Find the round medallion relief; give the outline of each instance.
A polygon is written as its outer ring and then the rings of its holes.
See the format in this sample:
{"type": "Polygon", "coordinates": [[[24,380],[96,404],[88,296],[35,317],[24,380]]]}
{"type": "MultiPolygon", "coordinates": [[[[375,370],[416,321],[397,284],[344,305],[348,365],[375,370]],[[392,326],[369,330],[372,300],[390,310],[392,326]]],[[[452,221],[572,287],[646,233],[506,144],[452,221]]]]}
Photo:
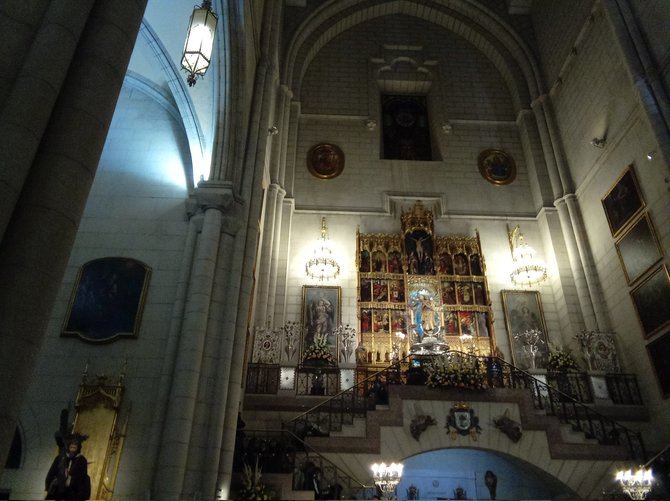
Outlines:
{"type": "Polygon", "coordinates": [[[340,148],[336,145],[328,143],[320,143],[312,147],[307,154],[307,166],[310,173],[316,177],[322,179],[331,179],[340,175],[344,168],[344,154],[340,148]]]}
{"type": "Polygon", "coordinates": [[[516,166],[513,158],[506,151],[499,149],[486,149],[479,154],[478,161],[478,165],[481,175],[488,181],[496,185],[505,185],[511,183],[516,178],[516,166]]]}

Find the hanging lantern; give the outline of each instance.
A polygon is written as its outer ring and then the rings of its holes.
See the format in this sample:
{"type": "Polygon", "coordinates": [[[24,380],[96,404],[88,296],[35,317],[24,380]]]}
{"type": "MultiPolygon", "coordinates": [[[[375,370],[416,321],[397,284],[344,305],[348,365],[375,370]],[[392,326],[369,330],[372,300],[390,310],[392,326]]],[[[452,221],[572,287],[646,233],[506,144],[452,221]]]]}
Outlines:
{"type": "Polygon", "coordinates": [[[544,263],[535,257],[535,250],[526,243],[518,225],[514,229],[508,232],[513,261],[513,269],[510,275],[512,282],[516,285],[522,286],[525,285],[530,286],[538,284],[547,278],[547,269],[544,263]]]}
{"type": "Polygon", "coordinates": [[[210,64],[216,27],[218,19],[211,9],[211,0],[204,0],[200,7],[195,7],[191,16],[186,40],[181,63],[183,69],[189,73],[186,79],[189,87],[195,85],[197,77],[202,77],[207,70],[210,64]]]}

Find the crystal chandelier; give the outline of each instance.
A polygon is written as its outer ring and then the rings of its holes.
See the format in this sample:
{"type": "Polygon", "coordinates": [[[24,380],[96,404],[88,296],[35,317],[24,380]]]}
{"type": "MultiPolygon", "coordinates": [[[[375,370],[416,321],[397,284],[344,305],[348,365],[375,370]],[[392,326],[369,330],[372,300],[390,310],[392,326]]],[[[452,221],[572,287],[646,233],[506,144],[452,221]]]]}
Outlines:
{"type": "Polygon", "coordinates": [[[526,243],[518,225],[514,229],[508,232],[509,241],[513,260],[513,268],[510,277],[514,284],[520,286],[524,285],[531,286],[539,283],[543,281],[547,278],[547,268],[541,260],[535,258],[535,250],[526,243]]]}
{"type": "Polygon", "coordinates": [[[183,51],[181,64],[183,69],[188,72],[187,81],[189,86],[195,85],[197,77],[202,77],[207,70],[210,64],[215,32],[218,19],[212,10],[211,0],[203,0],[202,5],[194,8],[190,19],[188,32],[183,51]]]}
{"type": "Polygon", "coordinates": [[[402,476],[403,467],[402,463],[391,463],[389,466],[384,463],[375,463],[370,466],[373,472],[373,478],[375,483],[383,493],[387,499],[392,499],[396,488],[402,476]]]}
{"type": "Polygon", "coordinates": [[[340,266],[336,260],[332,257],[332,251],[328,243],[328,235],[325,217],[321,219],[321,229],[320,236],[314,251],[313,257],[308,260],[305,266],[305,271],[307,276],[312,279],[317,279],[320,281],[328,280],[336,278],[340,272],[340,266]]]}
{"type": "Polygon", "coordinates": [[[649,468],[640,467],[634,474],[631,469],[625,471],[623,470],[618,471],[616,475],[616,479],[620,484],[624,492],[633,500],[644,500],[650,491],[653,483],[653,477],[652,470],[649,468]]]}

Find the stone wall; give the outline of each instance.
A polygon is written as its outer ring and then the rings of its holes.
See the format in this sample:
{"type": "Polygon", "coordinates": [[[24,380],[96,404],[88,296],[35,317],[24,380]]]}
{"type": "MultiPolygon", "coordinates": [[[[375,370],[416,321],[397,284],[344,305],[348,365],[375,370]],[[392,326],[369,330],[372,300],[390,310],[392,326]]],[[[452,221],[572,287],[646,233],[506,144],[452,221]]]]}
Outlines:
{"type": "Polygon", "coordinates": [[[36,499],[43,497],[44,478],[56,451],[53,435],[57,429],[60,409],[72,406],[84,368],[88,362],[89,374],[118,375],[127,360],[126,391],[123,402],[123,416],[129,416],[129,424],[115,494],[119,498],[139,498],[147,492],[150,478],[144,462],[153,416],[153,406],[158,385],[187,229],[184,213],[184,203],[186,196],[185,167],[190,168],[186,139],[180,124],[152,98],[126,85],[122,90],[106,144],[52,317],[21,418],[25,456],[22,470],[6,470],[2,478],[2,486],[11,488],[13,498],[36,499]],[[130,257],[148,264],[152,272],[139,334],[136,339],[121,339],[105,344],[91,344],[76,338],[61,338],[60,334],[79,268],[87,261],[106,256],[130,257]]]}

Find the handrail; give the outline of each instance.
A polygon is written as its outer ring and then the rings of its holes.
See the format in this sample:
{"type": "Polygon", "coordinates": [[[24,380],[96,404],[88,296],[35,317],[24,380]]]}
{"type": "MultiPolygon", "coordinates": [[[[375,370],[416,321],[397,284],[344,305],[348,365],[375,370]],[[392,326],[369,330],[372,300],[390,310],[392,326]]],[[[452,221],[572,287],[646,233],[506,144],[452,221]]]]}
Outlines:
{"type": "Polygon", "coordinates": [[[336,470],[344,477],[347,478],[356,484],[356,486],[362,489],[367,489],[375,486],[367,485],[360,481],[357,477],[350,473],[345,471],[330,460],[307,443],[297,435],[289,430],[285,429],[264,429],[260,430],[252,429],[244,429],[245,433],[256,435],[270,434],[287,435],[292,439],[299,443],[306,451],[319,457],[323,461],[327,463],[336,470]]]}
{"type": "Polygon", "coordinates": [[[669,443],[658,453],[646,462],[643,466],[645,468],[650,466],[655,461],[664,454],[670,450],[670,443],[669,443]]]}
{"type": "Polygon", "coordinates": [[[478,360],[482,358],[490,359],[494,359],[500,363],[509,367],[515,371],[520,372],[527,377],[559,394],[559,395],[584,408],[589,412],[596,415],[601,419],[611,422],[632,433],[639,433],[602,414],[559,389],[547,383],[540,380],[530,373],[513,365],[506,361],[494,356],[484,356],[480,357],[468,353],[457,351],[450,351],[447,353],[457,353],[460,355],[465,355],[478,360]]]}
{"type": "MultiPolygon", "coordinates": [[[[582,410],[591,430],[591,434],[594,434],[594,423],[600,422],[603,440],[607,440],[605,422],[612,429],[610,437],[620,444],[618,433],[624,433],[628,442],[628,448],[632,457],[637,457],[636,451],[631,441],[631,437],[635,437],[641,450],[642,459],[646,461],[646,454],[640,433],[635,431],[604,415],[574,398],[573,396],[537,378],[533,375],[496,356],[479,356],[459,351],[448,351],[442,355],[449,355],[453,354],[472,359],[476,362],[486,361],[490,365],[498,363],[502,378],[505,368],[509,373],[511,377],[522,379],[526,388],[532,390],[529,385],[535,385],[536,391],[545,390],[550,395],[549,400],[551,407],[551,414],[555,413],[553,399],[558,396],[563,412],[563,417],[559,417],[567,422],[571,419],[568,415],[565,404],[573,406],[575,425],[581,430],[581,420],[577,409],[582,410]]],[[[399,369],[401,364],[414,355],[410,354],[358,382],[351,387],[341,391],[291,419],[287,424],[295,423],[309,415],[329,404],[335,399],[354,392],[371,380],[377,378],[382,374],[388,374],[393,370],[399,369]]],[[[543,403],[538,399],[539,408],[543,408],[543,403]]]]}
{"type": "Polygon", "coordinates": [[[294,433],[289,430],[279,430],[285,432],[300,443],[307,449],[318,456],[323,460],[327,462],[339,471],[345,476],[353,480],[362,488],[369,488],[374,486],[364,485],[359,479],[352,474],[346,472],[307,443],[294,433]]]}
{"type": "Polygon", "coordinates": [[[292,422],[312,412],[318,408],[328,403],[332,400],[344,394],[353,390],[357,387],[379,376],[380,373],[386,372],[397,366],[399,368],[401,364],[413,355],[409,354],[388,366],[383,368],[360,381],[350,387],[335,394],[304,412],[296,416],[289,421],[292,422]]]}

